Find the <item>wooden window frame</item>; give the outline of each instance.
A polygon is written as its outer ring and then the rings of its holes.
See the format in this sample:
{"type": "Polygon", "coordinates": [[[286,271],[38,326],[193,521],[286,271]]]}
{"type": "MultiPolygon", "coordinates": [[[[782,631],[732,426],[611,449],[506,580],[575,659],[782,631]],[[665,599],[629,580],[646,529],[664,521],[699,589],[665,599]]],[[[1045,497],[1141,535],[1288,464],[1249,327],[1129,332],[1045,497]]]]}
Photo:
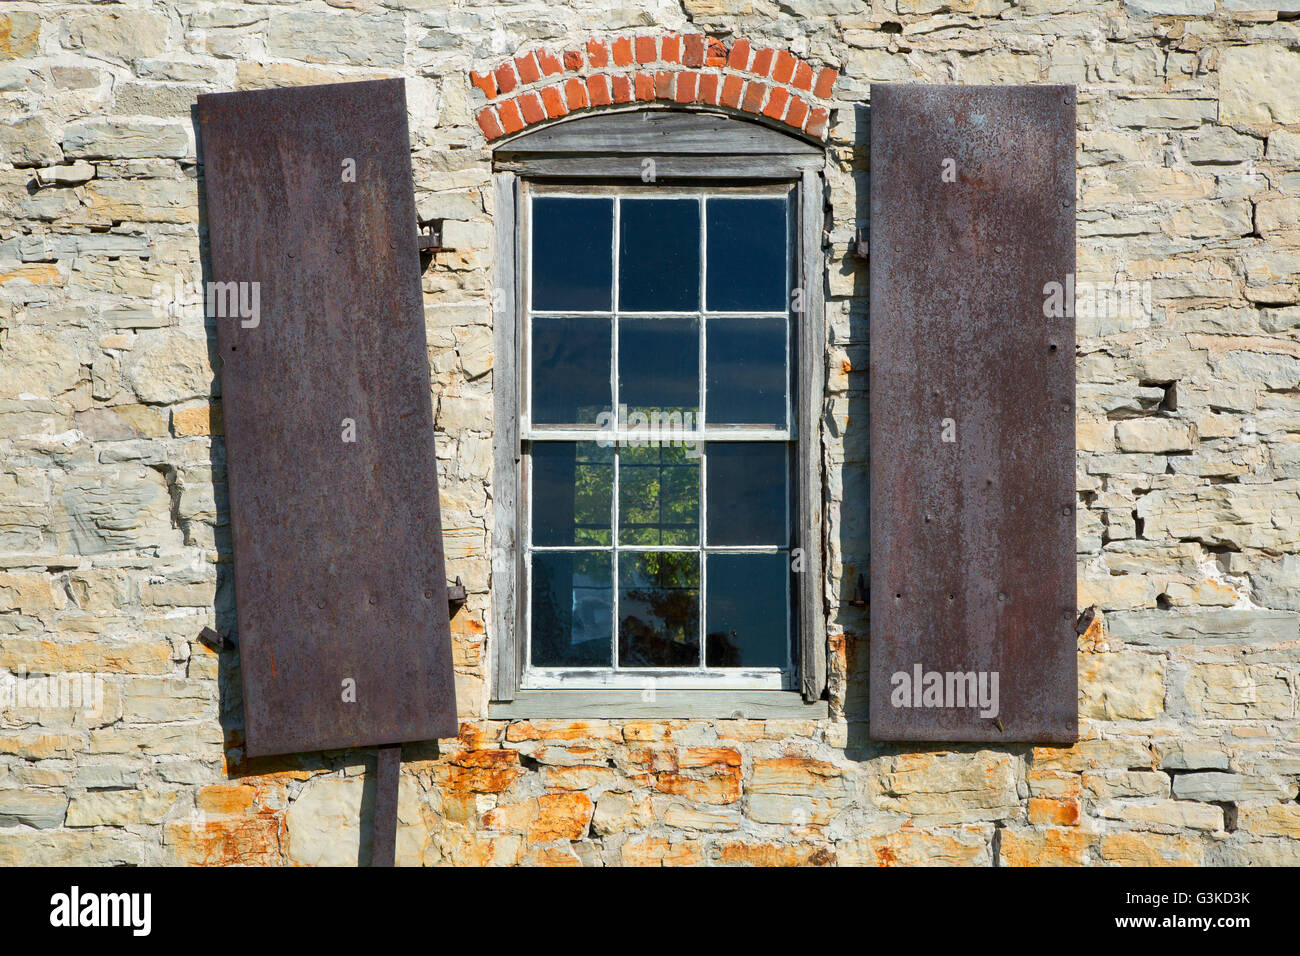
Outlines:
{"type": "Polygon", "coordinates": [[[494,155],[493,186],[496,286],[492,293],[494,317],[494,452],[490,646],[491,676],[490,718],[825,717],[826,649],[824,606],[823,474],[820,429],[824,399],[824,149],[771,128],[715,112],[649,108],[593,115],[532,130],[498,147],[494,155]],[[525,319],[519,293],[523,252],[521,227],[521,182],[598,184],[644,180],[646,170],[653,170],[654,182],[666,185],[722,185],[790,183],[797,192],[795,288],[801,292],[803,310],[796,309],[794,332],[796,375],[793,399],[796,440],[796,547],[802,551],[803,572],[797,575],[797,690],[741,689],[520,689],[526,651],[520,413],[526,370],[521,361],[525,319]]]}

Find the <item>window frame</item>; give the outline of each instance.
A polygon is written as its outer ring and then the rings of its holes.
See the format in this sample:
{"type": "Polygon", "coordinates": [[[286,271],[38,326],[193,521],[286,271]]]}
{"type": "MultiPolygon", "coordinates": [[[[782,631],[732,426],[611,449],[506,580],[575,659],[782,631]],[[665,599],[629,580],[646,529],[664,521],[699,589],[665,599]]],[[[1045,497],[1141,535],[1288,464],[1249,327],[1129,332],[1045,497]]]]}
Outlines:
{"type": "Polygon", "coordinates": [[[766,126],[713,112],[646,108],[579,118],[530,131],[499,147],[494,156],[493,189],[497,281],[492,293],[494,320],[494,513],[489,644],[491,679],[489,717],[563,717],[816,716],[825,714],[826,648],[823,596],[822,460],[820,428],[824,399],[824,154],[822,148],[766,126]],[[794,688],[720,681],[727,686],[670,686],[676,682],[641,679],[639,686],[567,688],[561,680],[547,687],[522,687],[527,655],[525,551],[526,514],[522,443],[529,436],[521,419],[530,370],[526,360],[527,330],[523,286],[527,264],[524,205],[533,182],[544,191],[566,183],[576,189],[642,182],[649,161],[656,175],[650,189],[790,185],[795,193],[796,213],[791,240],[797,246],[793,287],[801,292],[803,309],[793,310],[790,357],[794,367],[789,427],[795,435],[793,548],[800,550],[804,571],[796,575],[794,688]]]}

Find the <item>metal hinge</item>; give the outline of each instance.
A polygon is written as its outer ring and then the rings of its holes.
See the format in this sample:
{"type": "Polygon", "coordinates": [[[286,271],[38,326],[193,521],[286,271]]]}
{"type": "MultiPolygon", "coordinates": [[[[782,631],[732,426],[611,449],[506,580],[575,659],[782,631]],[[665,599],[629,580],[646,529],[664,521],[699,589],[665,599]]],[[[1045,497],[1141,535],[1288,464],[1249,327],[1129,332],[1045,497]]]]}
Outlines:
{"type": "Polygon", "coordinates": [[[863,228],[858,227],[855,232],[855,239],[851,251],[853,258],[861,262],[867,262],[869,259],[869,241],[866,232],[863,228]]]}
{"type": "Polygon", "coordinates": [[[421,254],[431,254],[443,251],[442,240],[442,220],[434,220],[426,225],[426,232],[418,232],[418,246],[421,254]]]}
{"type": "Polygon", "coordinates": [[[467,601],[467,594],[466,589],[462,583],[461,579],[458,575],[454,584],[447,586],[447,598],[450,612],[454,615],[455,611],[467,601]]]}
{"type": "Polygon", "coordinates": [[[216,651],[233,649],[237,646],[234,640],[211,627],[205,626],[198,635],[199,640],[207,646],[216,651]]]}

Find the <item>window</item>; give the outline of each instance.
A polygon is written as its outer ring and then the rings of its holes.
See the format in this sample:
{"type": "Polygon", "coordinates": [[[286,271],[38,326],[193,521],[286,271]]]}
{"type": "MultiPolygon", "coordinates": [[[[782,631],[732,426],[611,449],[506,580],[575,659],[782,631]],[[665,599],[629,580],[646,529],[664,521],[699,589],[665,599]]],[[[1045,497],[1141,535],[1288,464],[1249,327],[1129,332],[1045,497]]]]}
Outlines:
{"type": "Polygon", "coordinates": [[[529,187],[524,192],[526,363],[523,443],[526,655],[522,687],[643,686],[791,688],[794,670],[791,588],[792,441],[790,352],[793,186],[741,188],[529,187]]]}
{"type": "Polygon", "coordinates": [[[651,111],[591,117],[529,132],[496,153],[497,232],[502,272],[515,280],[498,297],[497,349],[494,367],[498,437],[494,474],[493,697],[499,714],[552,715],[540,702],[564,701],[562,716],[661,714],[803,713],[824,687],[824,633],[820,608],[820,470],[816,436],[821,403],[821,149],[763,127],[708,114],[651,111]],[[815,290],[801,287],[816,255],[815,290]],[[700,156],[701,143],[719,151],[700,156]]]}

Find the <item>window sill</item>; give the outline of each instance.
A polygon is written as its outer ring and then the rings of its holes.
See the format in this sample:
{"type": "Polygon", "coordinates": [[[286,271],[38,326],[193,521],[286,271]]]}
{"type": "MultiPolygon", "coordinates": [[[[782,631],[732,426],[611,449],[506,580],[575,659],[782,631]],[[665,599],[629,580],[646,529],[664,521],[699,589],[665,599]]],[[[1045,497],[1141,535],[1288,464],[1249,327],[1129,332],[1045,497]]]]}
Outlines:
{"type": "Polygon", "coordinates": [[[546,690],[520,690],[514,700],[489,703],[488,719],[559,719],[582,718],[639,719],[756,719],[779,718],[823,719],[828,716],[828,703],[824,700],[807,703],[797,691],[732,690],[728,691],[659,691],[652,700],[644,700],[642,690],[546,690]]]}

